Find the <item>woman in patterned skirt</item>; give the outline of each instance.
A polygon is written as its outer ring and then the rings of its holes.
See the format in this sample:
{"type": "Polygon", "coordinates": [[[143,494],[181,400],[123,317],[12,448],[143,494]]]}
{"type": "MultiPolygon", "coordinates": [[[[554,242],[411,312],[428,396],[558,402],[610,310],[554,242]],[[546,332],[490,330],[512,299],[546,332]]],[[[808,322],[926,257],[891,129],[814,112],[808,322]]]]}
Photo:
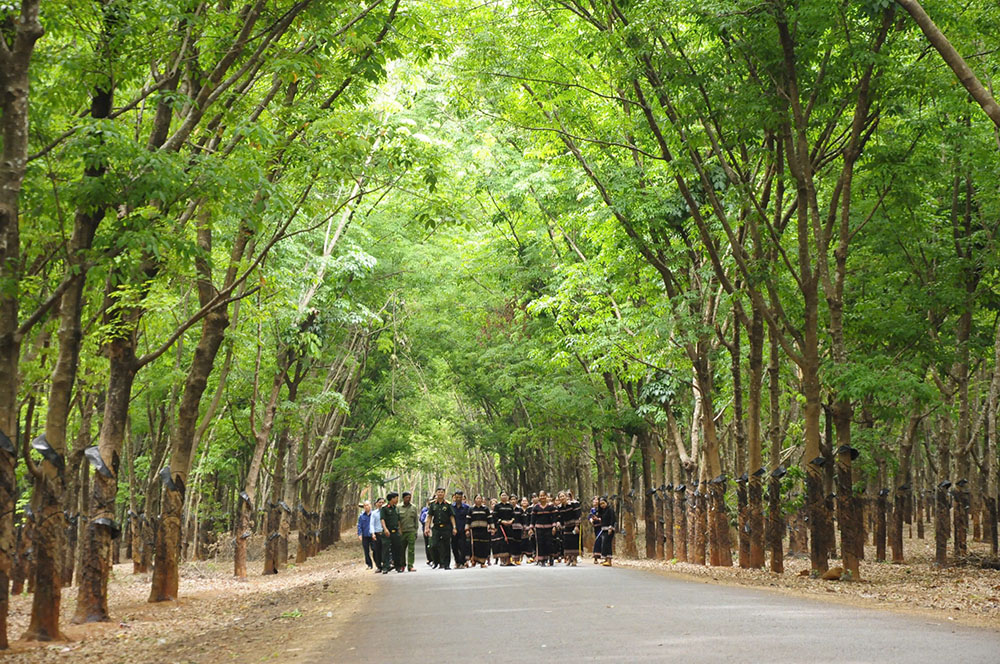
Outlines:
{"type": "Polygon", "coordinates": [[[523,531],[524,525],[524,513],[523,509],[519,503],[517,496],[511,496],[510,502],[514,508],[514,518],[509,535],[510,553],[512,564],[517,565],[521,564],[523,531]]]}
{"type": "Polygon", "coordinates": [[[563,504],[560,510],[560,521],[562,528],[563,557],[567,565],[576,566],[580,551],[580,539],[581,533],[580,529],[581,509],[580,503],[574,499],[572,492],[567,491],[563,504]]]}
{"type": "Polygon", "coordinates": [[[503,542],[502,538],[502,534],[498,531],[496,522],[495,511],[498,502],[496,498],[491,498],[489,506],[491,515],[490,538],[490,547],[492,562],[491,564],[499,564],[499,558],[501,551],[503,542]]]}
{"type": "Polygon", "coordinates": [[[474,504],[470,511],[466,528],[467,534],[470,538],[472,553],[470,560],[472,566],[479,565],[484,568],[489,561],[491,517],[489,509],[484,503],[482,495],[475,495],[474,504]]]}
{"type": "Polygon", "coordinates": [[[531,521],[531,503],[529,497],[522,497],[520,506],[522,510],[522,529],[521,550],[522,558],[527,562],[533,562],[533,558],[535,553],[535,545],[530,527],[531,521]]]}
{"type": "Polygon", "coordinates": [[[531,530],[536,540],[537,553],[534,561],[539,565],[552,565],[553,541],[553,531],[558,517],[556,505],[549,503],[548,494],[544,491],[539,491],[539,503],[533,507],[531,513],[531,530]]]}
{"type": "Polygon", "coordinates": [[[500,501],[493,509],[493,520],[495,531],[494,535],[498,548],[494,550],[494,556],[498,556],[501,566],[511,566],[511,546],[513,538],[513,526],[515,519],[514,507],[510,502],[508,494],[504,491],[500,495],[500,501]]]}

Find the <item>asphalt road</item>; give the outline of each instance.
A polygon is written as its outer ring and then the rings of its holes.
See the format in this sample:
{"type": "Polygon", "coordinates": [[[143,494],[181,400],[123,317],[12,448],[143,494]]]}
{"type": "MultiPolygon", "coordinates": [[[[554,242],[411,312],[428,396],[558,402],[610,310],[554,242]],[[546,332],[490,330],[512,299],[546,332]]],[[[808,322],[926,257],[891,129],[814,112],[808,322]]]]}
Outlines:
{"type": "Polygon", "coordinates": [[[418,572],[380,576],[368,610],[317,651],[316,664],[351,662],[515,663],[556,662],[742,662],[795,663],[836,662],[1000,664],[1000,631],[970,628],[943,621],[783,596],[758,590],[720,586],[674,579],[636,570],[597,567],[585,559],[578,568],[524,566],[513,568],[432,570],[418,560],[418,572]]]}

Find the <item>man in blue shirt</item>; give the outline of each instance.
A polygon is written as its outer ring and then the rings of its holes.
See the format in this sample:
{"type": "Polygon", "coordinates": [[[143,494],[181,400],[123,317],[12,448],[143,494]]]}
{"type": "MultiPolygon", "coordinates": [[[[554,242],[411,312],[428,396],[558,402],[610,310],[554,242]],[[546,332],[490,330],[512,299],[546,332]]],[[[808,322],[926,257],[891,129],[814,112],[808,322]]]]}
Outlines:
{"type": "Polygon", "coordinates": [[[357,533],[359,540],[362,544],[366,563],[368,569],[372,569],[373,565],[371,553],[370,521],[372,509],[371,504],[368,500],[363,503],[363,512],[359,514],[357,528],[357,533]]]}
{"type": "Polygon", "coordinates": [[[433,499],[428,499],[425,505],[421,510],[419,517],[420,526],[420,530],[423,536],[425,546],[426,564],[430,566],[434,564],[433,550],[431,546],[430,536],[426,530],[426,522],[430,504],[433,499]]]}
{"type": "Polygon", "coordinates": [[[466,541],[465,530],[471,507],[464,502],[464,493],[461,489],[454,493],[452,506],[455,516],[455,526],[457,531],[457,535],[453,536],[451,542],[452,551],[455,561],[456,567],[464,567],[466,563],[466,541]]]}

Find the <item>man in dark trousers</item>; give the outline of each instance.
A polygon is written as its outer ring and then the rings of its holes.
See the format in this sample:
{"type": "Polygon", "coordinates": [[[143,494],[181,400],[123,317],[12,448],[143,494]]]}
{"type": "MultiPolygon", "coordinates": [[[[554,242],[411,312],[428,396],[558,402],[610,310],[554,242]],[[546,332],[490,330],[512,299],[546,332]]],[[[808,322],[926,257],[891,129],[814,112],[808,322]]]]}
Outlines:
{"type": "Polygon", "coordinates": [[[451,506],[454,514],[457,533],[451,540],[451,547],[455,562],[456,567],[464,567],[467,559],[466,550],[466,540],[465,529],[468,522],[468,518],[472,508],[464,502],[464,492],[458,489],[453,496],[454,500],[451,506]]]}
{"type": "Polygon", "coordinates": [[[400,534],[403,552],[405,553],[407,570],[411,572],[415,571],[414,567],[416,538],[418,530],[419,509],[412,501],[412,494],[408,491],[401,493],[402,504],[397,507],[400,520],[400,534]]]}
{"type": "Polygon", "coordinates": [[[445,492],[444,488],[437,488],[435,499],[429,506],[424,532],[431,537],[431,546],[434,552],[436,566],[440,569],[450,569],[451,539],[457,532],[455,515],[451,505],[445,501],[445,492]]]}
{"type": "Polygon", "coordinates": [[[390,559],[392,562],[391,566],[400,574],[405,571],[402,543],[400,532],[400,520],[396,506],[399,496],[397,492],[390,492],[387,496],[387,505],[380,510],[383,532],[383,565],[382,570],[383,574],[388,574],[390,567],[390,559]]]}

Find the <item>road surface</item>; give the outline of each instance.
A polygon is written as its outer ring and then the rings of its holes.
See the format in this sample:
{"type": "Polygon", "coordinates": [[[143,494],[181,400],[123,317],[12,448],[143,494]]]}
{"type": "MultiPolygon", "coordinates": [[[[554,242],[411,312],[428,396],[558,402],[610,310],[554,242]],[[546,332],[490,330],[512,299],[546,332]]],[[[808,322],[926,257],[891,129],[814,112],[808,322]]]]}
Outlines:
{"type": "Polygon", "coordinates": [[[377,576],[378,587],[368,609],[315,652],[314,664],[354,662],[377,663],[446,663],[623,662],[742,662],[797,663],[836,662],[1000,664],[1000,631],[959,626],[948,621],[789,597],[759,590],[721,586],[675,579],[637,570],[598,567],[585,560],[578,568],[525,566],[508,568],[433,570],[418,560],[418,572],[377,576]]]}

